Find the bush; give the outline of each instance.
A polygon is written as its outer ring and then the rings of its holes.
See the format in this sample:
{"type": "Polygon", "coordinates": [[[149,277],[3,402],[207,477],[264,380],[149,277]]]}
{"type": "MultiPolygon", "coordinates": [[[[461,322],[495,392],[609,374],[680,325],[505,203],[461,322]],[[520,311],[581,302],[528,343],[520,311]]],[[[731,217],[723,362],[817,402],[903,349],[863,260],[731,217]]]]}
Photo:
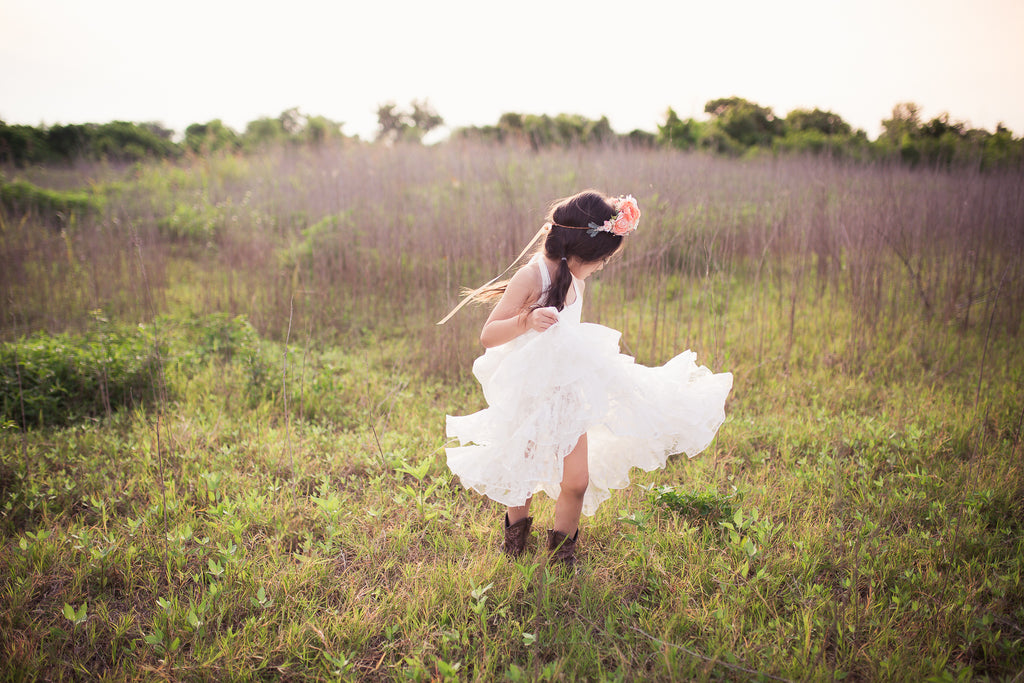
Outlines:
{"type": "Polygon", "coordinates": [[[255,331],[245,318],[220,314],[182,318],[159,317],[152,326],[114,326],[98,317],[99,328],[79,336],[40,333],[0,347],[0,423],[27,428],[64,426],[86,418],[99,417],[123,408],[146,404],[158,398],[161,374],[159,348],[166,366],[169,386],[164,387],[169,397],[177,396],[174,380],[191,377],[211,364],[238,364],[246,380],[246,392],[261,397],[268,389],[271,369],[255,331]]]}
{"type": "Polygon", "coordinates": [[[88,417],[95,417],[153,399],[158,371],[158,360],[151,335],[141,328],[128,328],[119,330],[107,329],[79,337],[41,333],[0,347],[0,406],[4,423],[13,423],[23,428],[66,425],[88,417]]]}
{"type": "Polygon", "coordinates": [[[59,215],[67,216],[72,213],[83,214],[102,211],[104,199],[90,193],[81,191],[59,191],[40,188],[25,181],[17,180],[7,184],[0,179],[0,207],[7,211],[18,214],[33,214],[46,219],[51,219],[59,215]]]}
{"type": "Polygon", "coordinates": [[[229,363],[240,357],[250,365],[259,354],[259,339],[254,329],[244,316],[230,316],[225,313],[215,313],[204,316],[196,316],[182,320],[163,318],[158,319],[158,325],[172,328],[170,358],[180,365],[198,366],[213,361],[229,363]]]}
{"type": "Polygon", "coordinates": [[[210,205],[201,199],[195,203],[177,203],[169,214],[158,220],[158,230],[171,239],[202,244],[208,244],[215,240],[223,222],[222,212],[217,207],[210,205]]]}

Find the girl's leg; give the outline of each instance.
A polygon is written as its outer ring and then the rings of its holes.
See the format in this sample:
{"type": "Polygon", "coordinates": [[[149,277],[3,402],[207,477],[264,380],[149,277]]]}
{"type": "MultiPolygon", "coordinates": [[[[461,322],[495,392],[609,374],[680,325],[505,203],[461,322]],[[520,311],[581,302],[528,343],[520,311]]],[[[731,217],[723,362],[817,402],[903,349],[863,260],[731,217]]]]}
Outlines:
{"type": "Polygon", "coordinates": [[[575,447],[565,459],[563,463],[563,478],[561,484],[561,491],[555,505],[554,524],[554,531],[561,532],[572,539],[578,530],[584,495],[589,483],[587,435],[583,433],[575,447]]]}
{"type": "Polygon", "coordinates": [[[526,500],[526,504],[522,506],[512,507],[507,507],[507,515],[509,524],[514,524],[529,516],[529,509],[532,502],[532,497],[526,500]]]}

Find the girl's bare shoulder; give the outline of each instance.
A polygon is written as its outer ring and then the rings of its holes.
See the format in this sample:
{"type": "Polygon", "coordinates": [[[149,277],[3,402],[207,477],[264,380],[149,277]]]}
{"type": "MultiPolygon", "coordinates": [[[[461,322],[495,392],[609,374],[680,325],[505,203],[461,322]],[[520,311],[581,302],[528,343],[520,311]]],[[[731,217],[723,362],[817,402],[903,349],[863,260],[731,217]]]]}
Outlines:
{"type": "Polygon", "coordinates": [[[517,293],[523,295],[535,294],[539,296],[543,289],[543,283],[541,274],[539,269],[544,266],[538,262],[532,262],[517,270],[509,282],[508,289],[513,290],[517,293]]]}

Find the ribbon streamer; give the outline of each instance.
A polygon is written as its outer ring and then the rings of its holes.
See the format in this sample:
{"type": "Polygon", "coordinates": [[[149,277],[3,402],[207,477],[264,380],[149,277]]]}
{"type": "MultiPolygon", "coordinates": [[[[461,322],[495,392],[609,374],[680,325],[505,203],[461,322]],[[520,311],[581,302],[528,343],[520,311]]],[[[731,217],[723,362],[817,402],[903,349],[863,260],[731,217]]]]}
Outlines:
{"type": "Polygon", "coordinates": [[[529,250],[544,233],[550,228],[550,224],[544,224],[531,239],[524,249],[520,253],[500,274],[468,294],[442,319],[435,324],[439,325],[443,325],[459,311],[466,304],[482,291],[505,275],[529,250]]]}

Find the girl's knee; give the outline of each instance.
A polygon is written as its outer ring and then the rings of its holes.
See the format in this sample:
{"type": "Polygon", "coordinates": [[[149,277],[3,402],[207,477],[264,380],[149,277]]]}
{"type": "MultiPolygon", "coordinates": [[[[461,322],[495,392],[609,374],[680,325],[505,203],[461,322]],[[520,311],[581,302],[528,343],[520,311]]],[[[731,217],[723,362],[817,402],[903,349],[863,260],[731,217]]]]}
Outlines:
{"type": "Polygon", "coordinates": [[[575,475],[567,476],[563,481],[561,487],[562,492],[575,496],[582,497],[586,492],[589,485],[589,477],[587,472],[575,475]]]}

